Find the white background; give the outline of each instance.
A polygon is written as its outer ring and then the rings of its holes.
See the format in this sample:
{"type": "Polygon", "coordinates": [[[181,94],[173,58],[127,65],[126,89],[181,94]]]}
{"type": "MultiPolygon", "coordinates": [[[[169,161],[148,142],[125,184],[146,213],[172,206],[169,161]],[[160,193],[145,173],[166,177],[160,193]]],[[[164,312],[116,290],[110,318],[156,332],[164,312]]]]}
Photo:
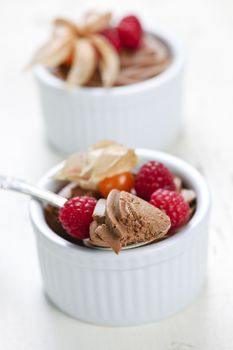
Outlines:
{"type": "MultiPolygon", "coordinates": [[[[233,350],[233,212],[233,161],[232,157],[233,143],[233,68],[233,51],[232,46],[233,24],[233,0],[116,0],[111,7],[118,14],[132,11],[139,14],[145,23],[159,26],[171,32],[181,40],[186,48],[187,54],[186,76],[185,80],[184,127],[183,132],[178,141],[168,151],[181,157],[193,164],[204,174],[212,192],[213,204],[210,231],[209,267],[208,278],[203,292],[193,304],[175,316],[154,324],[133,328],[105,328],[88,325],[69,318],[58,311],[45,300],[37,260],[34,239],[27,212],[28,199],[13,193],[0,193],[0,332],[0,350],[64,350],[82,349],[110,350],[119,349],[136,350],[152,349],[165,350],[233,350]]],[[[24,65],[28,62],[33,51],[48,31],[49,21],[55,15],[72,13],[73,17],[78,16],[83,8],[91,9],[96,6],[105,9],[110,7],[110,1],[50,0],[1,0],[0,7],[0,173],[14,175],[35,182],[47,170],[63,158],[48,147],[44,139],[43,127],[33,79],[30,72],[23,72],[24,65]]]]}

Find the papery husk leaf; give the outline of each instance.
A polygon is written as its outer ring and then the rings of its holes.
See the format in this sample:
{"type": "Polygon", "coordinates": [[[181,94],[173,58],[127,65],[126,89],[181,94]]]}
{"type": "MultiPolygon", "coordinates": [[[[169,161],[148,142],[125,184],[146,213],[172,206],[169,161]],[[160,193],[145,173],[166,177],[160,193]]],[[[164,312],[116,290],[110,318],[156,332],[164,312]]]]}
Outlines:
{"type": "Polygon", "coordinates": [[[42,64],[50,68],[53,68],[58,66],[66,61],[66,60],[71,54],[73,50],[73,40],[70,38],[64,38],[62,39],[58,37],[54,37],[46,44],[37,51],[33,59],[32,60],[31,65],[38,64],[42,64]]]}
{"type": "Polygon", "coordinates": [[[83,31],[87,33],[95,33],[103,30],[107,28],[110,24],[112,17],[112,16],[111,12],[102,13],[92,12],[86,18],[85,25],[84,23],[83,31]]]}
{"type": "Polygon", "coordinates": [[[95,70],[97,61],[96,53],[94,47],[88,39],[81,38],[83,39],[77,39],[74,46],[74,57],[72,65],[67,78],[67,83],[69,87],[80,86],[84,85],[89,81],[95,70]]]}
{"type": "Polygon", "coordinates": [[[100,35],[94,34],[90,36],[90,39],[96,48],[100,55],[99,67],[100,69],[101,78],[104,86],[107,87],[113,86],[116,80],[120,70],[120,60],[117,52],[113,46],[102,36],[100,35]]]}
{"type": "Polygon", "coordinates": [[[73,35],[77,35],[79,30],[77,25],[73,22],[70,20],[63,18],[56,18],[54,21],[54,28],[53,35],[56,36],[60,33],[62,33],[61,30],[63,29],[64,32],[68,33],[68,32],[73,35]]]}

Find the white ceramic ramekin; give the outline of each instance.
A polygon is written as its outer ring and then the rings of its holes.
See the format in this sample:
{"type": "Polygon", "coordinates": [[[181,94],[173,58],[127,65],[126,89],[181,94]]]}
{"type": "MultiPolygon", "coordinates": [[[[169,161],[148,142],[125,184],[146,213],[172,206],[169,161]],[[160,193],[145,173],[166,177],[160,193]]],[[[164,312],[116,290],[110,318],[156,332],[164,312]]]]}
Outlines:
{"type": "MultiPolygon", "coordinates": [[[[38,253],[44,286],[47,295],[56,306],[66,313],[81,320],[101,325],[122,326],[136,325],[158,320],[174,313],[186,306],[197,296],[203,285],[206,274],[209,208],[210,202],[208,190],[202,176],[192,167],[181,160],[163,153],[146,150],[137,150],[141,163],[154,159],[164,163],[175,173],[183,178],[188,185],[196,191],[197,197],[197,209],[193,217],[188,224],[175,235],[161,242],[142,247],[121,252],[118,257],[114,252],[96,250],[71,244],[54,233],[47,225],[44,218],[42,206],[33,199],[30,206],[30,216],[36,233],[38,253]]],[[[61,166],[60,164],[43,177],[39,184],[40,186],[54,191],[58,188],[58,183],[51,179],[61,166]]]]}
{"type": "Polygon", "coordinates": [[[142,82],[122,87],[115,87],[108,89],[102,88],[79,88],[69,92],[64,82],[50,73],[46,68],[38,65],[35,69],[35,75],[38,85],[48,142],[55,148],[63,153],[71,153],[78,150],[85,150],[93,143],[103,139],[114,139],[135,148],[136,147],[159,149],[166,147],[175,139],[181,127],[182,87],[182,83],[184,60],[182,50],[176,40],[163,32],[156,30],[156,35],[169,46],[173,59],[169,67],[162,73],[156,77],[142,82]]]}

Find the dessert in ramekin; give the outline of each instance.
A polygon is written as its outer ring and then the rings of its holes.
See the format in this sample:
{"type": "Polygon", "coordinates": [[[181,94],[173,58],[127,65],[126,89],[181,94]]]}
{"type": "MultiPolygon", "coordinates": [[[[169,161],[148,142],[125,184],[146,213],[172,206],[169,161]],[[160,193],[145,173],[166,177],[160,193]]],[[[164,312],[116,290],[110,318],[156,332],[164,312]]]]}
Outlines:
{"type": "MultiPolygon", "coordinates": [[[[117,255],[111,250],[98,250],[70,241],[53,231],[46,222],[43,207],[37,202],[33,200],[30,207],[30,213],[37,240],[37,245],[43,281],[46,293],[53,303],[63,311],[78,319],[97,324],[110,325],[135,325],[158,320],[174,313],[186,306],[198,295],[203,285],[206,273],[209,207],[210,203],[208,190],[202,176],[192,167],[183,161],[167,154],[143,149],[137,149],[136,153],[139,159],[139,165],[153,161],[163,163],[168,169],[185,183],[186,187],[192,189],[196,195],[196,204],[194,213],[188,222],[173,234],[144,246],[122,251],[117,255]]],[[[42,187],[57,192],[65,183],[55,179],[64,167],[64,162],[53,169],[43,177],[39,184],[42,187]]]]}
{"type": "Polygon", "coordinates": [[[77,150],[84,150],[93,143],[106,138],[114,138],[133,147],[163,148],[172,142],[176,138],[181,126],[181,115],[182,81],[184,63],[182,50],[175,39],[161,31],[156,29],[141,29],[140,41],[133,42],[134,46],[121,49],[115,37],[119,30],[121,22],[135,16],[129,16],[123,19],[117,27],[110,27],[109,22],[104,22],[100,19],[106,18],[107,13],[96,16],[98,26],[94,26],[93,33],[82,27],[63,19],[56,20],[53,39],[47,47],[47,51],[40,51],[35,60],[36,65],[34,70],[39,89],[47,136],[50,144],[63,153],[71,153],[77,150]],[[64,27],[71,33],[72,39],[63,34],[64,27]],[[76,59],[69,53],[74,51],[74,46],[76,50],[76,59]],[[77,52],[82,52],[81,58],[77,52]],[[62,47],[60,41],[60,35],[62,39],[62,47]]]}

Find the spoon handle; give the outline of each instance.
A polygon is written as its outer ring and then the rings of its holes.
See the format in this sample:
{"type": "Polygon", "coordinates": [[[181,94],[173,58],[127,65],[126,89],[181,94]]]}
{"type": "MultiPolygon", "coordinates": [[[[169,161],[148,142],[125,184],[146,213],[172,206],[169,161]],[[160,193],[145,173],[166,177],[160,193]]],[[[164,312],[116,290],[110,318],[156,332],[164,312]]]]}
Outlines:
{"type": "Polygon", "coordinates": [[[44,201],[50,204],[59,208],[61,208],[67,200],[67,199],[60,196],[54,193],[40,188],[27,183],[19,179],[14,178],[6,176],[1,176],[0,174],[0,188],[7,190],[10,190],[22,193],[30,196],[40,201],[44,201]]]}

